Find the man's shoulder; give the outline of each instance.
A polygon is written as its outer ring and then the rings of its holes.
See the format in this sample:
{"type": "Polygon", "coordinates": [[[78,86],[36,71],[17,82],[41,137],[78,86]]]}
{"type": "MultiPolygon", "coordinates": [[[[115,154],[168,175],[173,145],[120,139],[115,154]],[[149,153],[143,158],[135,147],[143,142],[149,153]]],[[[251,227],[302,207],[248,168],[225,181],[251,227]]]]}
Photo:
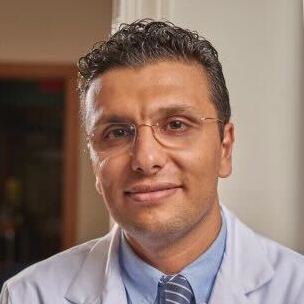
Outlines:
{"type": "MultiPolygon", "coordinates": [[[[229,211],[226,211],[232,219],[231,221],[234,222],[234,229],[239,231],[234,233],[239,241],[247,243],[249,241],[256,242],[254,246],[259,245],[273,267],[275,269],[279,269],[287,267],[291,270],[298,272],[298,270],[303,270],[304,266],[304,256],[293,250],[255,231],[242,222],[235,216],[229,211]]],[[[304,270],[300,273],[304,278],[304,270]]],[[[248,251],[246,255],[251,255],[248,251]]],[[[236,239],[233,240],[236,241],[236,239]]]]}
{"type": "Polygon", "coordinates": [[[69,276],[73,275],[73,271],[76,271],[83,262],[91,248],[96,244],[98,240],[92,240],[85,243],[78,245],[56,254],[46,259],[36,263],[28,267],[9,280],[8,279],[8,284],[12,286],[18,284],[23,281],[34,281],[39,280],[42,276],[44,281],[55,276],[58,278],[63,275],[69,274],[69,276]]]}
{"type": "Polygon", "coordinates": [[[256,233],[256,236],[264,250],[270,264],[273,270],[273,275],[268,283],[264,285],[265,297],[267,297],[267,294],[275,294],[278,299],[284,299],[283,303],[301,303],[304,298],[304,256],[268,238],[256,233]]]}
{"type": "MultiPolygon", "coordinates": [[[[259,244],[272,263],[274,267],[278,266],[282,260],[293,264],[300,265],[304,268],[304,256],[289,248],[257,232],[245,224],[236,216],[229,210],[225,207],[225,217],[228,221],[228,225],[230,233],[234,235],[233,242],[244,242],[247,246],[249,242],[257,242],[255,245],[259,244]]],[[[250,255],[249,251],[246,253],[250,255]]]]}
{"type": "MultiPolygon", "coordinates": [[[[56,299],[62,299],[74,278],[80,270],[90,253],[96,246],[100,247],[100,252],[104,252],[106,255],[106,248],[108,247],[110,240],[110,236],[106,235],[105,237],[89,241],[61,252],[49,258],[30,266],[13,277],[6,282],[5,283],[2,290],[2,297],[5,294],[10,294],[10,296],[16,300],[16,303],[29,303],[22,301],[21,296],[23,296],[31,294],[31,297],[27,297],[34,303],[41,303],[37,298],[37,302],[34,299],[42,294],[53,293],[53,303],[57,303],[56,299]]],[[[4,303],[0,301],[1,304],[4,303]]]]}
{"type": "Polygon", "coordinates": [[[228,258],[226,259],[225,268],[227,271],[227,278],[235,277],[235,281],[253,298],[257,296],[264,299],[273,299],[276,294],[277,299],[282,299],[277,303],[301,303],[297,300],[304,297],[304,256],[254,231],[242,222],[228,210],[225,210],[228,230],[226,248],[228,258]]]}
{"type": "Polygon", "coordinates": [[[290,280],[294,280],[299,281],[300,278],[304,285],[304,256],[297,252],[277,242],[259,234],[255,233],[265,251],[265,252],[268,257],[271,264],[275,271],[283,274],[287,277],[288,275],[290,280]]]}

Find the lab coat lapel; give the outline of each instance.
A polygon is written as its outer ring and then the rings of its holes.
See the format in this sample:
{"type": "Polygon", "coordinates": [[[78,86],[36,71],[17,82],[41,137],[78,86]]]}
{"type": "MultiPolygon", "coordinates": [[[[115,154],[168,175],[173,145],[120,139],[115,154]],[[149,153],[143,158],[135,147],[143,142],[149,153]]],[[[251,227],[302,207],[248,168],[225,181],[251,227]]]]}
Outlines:
{"type": "Polygon", "coordinates": [[[119,246],[121,231],[116,224],[115,231],[115,235],[110,245],[109,251],[110,253],[108,257],[107,262],[105,276],[105,283],[102,294],[102,304],[118,303],[123,304],[127,304],[127,300],[125,288],[122,280],[121,275],[119,260],[119,246]]]}
{"type": "Polygon", "coordinates": [[[67,292],[65,297],[70,303],[77,304],[94,304],[117,303],[123,304],[127,302],[125,290],[120,274],[119,261],[119,251],[120,229],[116,225],[109,234],[102,241],[98,241],[90,251],[77,275],[72,282],[67,292]]]}
{"type": "Polygon", "coordinates": [[[265,250],[261,243],[257,238],[254,232],[243,224],[224,207],[222,207],[227,225],[227,234],[226,247],[221,267],[218,273],[210,300],[209,304],[248,304],[252,303],[248,295],[254,292],[260,287],[266,283],[272,278],[274,271],[269,261],[265,250]]]}
{"type": "Polygon", "coordinates": [[[244,295],[243,291],[239,289],[238,288],[236,284],[230,280],[227,280],[223,275],[219,273],[217,277],[215,285],[210,299],[209,304],[243,304],[249,304],[248,298],[244,295]]]}

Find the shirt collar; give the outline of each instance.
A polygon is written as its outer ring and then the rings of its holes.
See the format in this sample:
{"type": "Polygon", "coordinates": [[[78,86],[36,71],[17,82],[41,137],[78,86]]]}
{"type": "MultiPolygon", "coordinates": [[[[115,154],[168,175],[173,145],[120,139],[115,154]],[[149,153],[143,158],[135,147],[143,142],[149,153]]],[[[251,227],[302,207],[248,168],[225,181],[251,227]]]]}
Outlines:
{"type": "Polygon", "coordinates": [[[223,215],[222,217],[222,225],[219,233],[216,239],[208,249],[199,257],[180,272],[180,274],[187,278],[192,288],[197,303],[207,303],[210,297],[212,291],[216,276],[220,267],[225,249],[227,229],[225,220],[223,215]]]}
{"type": "Polygon", "coordinates": [[[158,283],[160,279],[164,274],[158,270],[145,262],[136,255],[131,248],[122,232],[121,235],[120,251],[119,255],[120,263],[122,271],[122,278],[126,288],[128,295],[131,299],[136,299],[138,301],[135,303],[154,303],[157,296],[158,288],[158,283]]]}
{"type": "MultiPolygon", "coordinates": [[[[130,247],[122,232],[121,237],[119,257],[122,270],[122,277],[128,294],[131,299],[136,299],[140,303],[154,303],[157,297],[158,291],[158,281],[165,275],[155,268],[145,262],[136,255],[130,247]]],[[[222,225],[217,238],[208,249],[199,257],[180,272],[189,282],[192,288],[197,303],[206,303],[208,302],[217,273],[220,267],[225,248],[227,230],[224,216],[222,216],[222,225]]]]}

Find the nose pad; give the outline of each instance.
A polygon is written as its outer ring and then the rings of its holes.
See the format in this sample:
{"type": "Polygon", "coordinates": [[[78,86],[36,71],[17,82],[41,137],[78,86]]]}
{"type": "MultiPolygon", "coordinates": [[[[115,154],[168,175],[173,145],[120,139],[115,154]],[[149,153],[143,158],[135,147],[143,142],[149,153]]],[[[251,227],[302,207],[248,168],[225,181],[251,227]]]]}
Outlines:
{"type": "Polygon", "coordinates": [[[134,130],[135,134],[134,132],[133,143],[134,146],[138,140],[138,139],[140,136],[139,132],[140,128],[145,127],[149,127],[151,130],[152,134],[154,138],[155,139],[156,139],[155,136],[153,126],[148,124],[141,124],[137,126],[134,130]]]}
{"type": "Polygon", "coordinates": [[[145,124],[141,124],[137,129],[137,133],[135,134],[134,141],[132,145],[131,154],[132,159],[131,164],[132,170],[148,175],[155,174],[165,165],[167,157],[164,150],[155,136],[155,132],[152,125],[145,124]],[[145,127],[145,126],[150,128],[143,128],[139,133],[140,127],[145,127]]]}

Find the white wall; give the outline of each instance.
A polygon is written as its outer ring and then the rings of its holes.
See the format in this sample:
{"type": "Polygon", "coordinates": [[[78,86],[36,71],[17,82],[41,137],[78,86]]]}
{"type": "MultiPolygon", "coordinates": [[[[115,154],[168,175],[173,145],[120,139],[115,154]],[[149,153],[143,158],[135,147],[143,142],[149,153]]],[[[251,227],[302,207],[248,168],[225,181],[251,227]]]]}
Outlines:
{"type": "Polygon", "coordinates": [[[212,42],[219,52],[231,97],[232,119],[236,127],[236,141],[234,155],[234,169],[231,177],[220,182],[220,199],[254,229],[294,249],[304,252],[304,220],[304,202],[303,172],[304,166],[304,141],[303,68],[303,9],[301,0],[259,0],[255,1],[237,0],[224,1],[218,0],[115,0],[114,22],[130,21],[143,17],[166,18],[181,26],[196,30],[212,42]]]}
{"type": "Polygon", "coordinates": [[[218,50],[230,92],[233,116],[236,127],[236,142],[234,156],[234,171],[231,179],[220,181],[221,199],[241,217],[244,221],[257,230],[297,250],[304,251],[304,228],[303,185],[304,153],[303,116],[304,112],[303,99],[303,49],[302,0],[261,0],[255,1],[233,0],[229,1],[211,0],[194,0],[188,1],[176,0],[172,2],[171,15],[174,22],[180,25],[195,29],[212,41],[218,50]]]}
{"type": "MultiPolygon", "coordinates": [[[[49,1],[31,0],[23,1],[11,0],[9,1],[1,1],[0,12],[0,61],[13,63],[20,62],[43,63],[50,62],[74,64],[80,56],[84,54],[93,43],[104,38],[109,35],[111,26],[112,0],[88,0],[84,1],[66,0],[55,0],[49,1]]],[[[77,238],[78,242],[98,236],[108,231],[108,215],[101,201],[94,188],[94,179],[83,143],[79,150],[78,203],[77,238]]],[[[83,142],[83,136],[79,140],[83,142]]]]}

